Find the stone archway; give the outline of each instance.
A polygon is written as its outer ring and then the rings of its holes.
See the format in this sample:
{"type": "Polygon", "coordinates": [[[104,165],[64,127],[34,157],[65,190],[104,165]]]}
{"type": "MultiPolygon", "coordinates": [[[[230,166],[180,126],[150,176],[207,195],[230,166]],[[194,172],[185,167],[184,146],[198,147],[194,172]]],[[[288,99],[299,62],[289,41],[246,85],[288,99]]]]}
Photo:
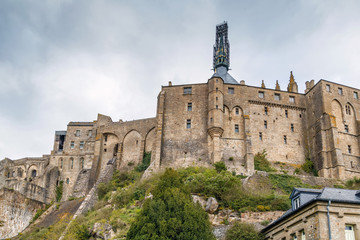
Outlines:
{"type": "Polygon", "coordinates": [[[132,168],[140,163],[142,158],[142,154],[141,149],[143,149],[141,135],[138,131],[134,130],[129,131],[124,138],[123,142],[123,146],[122,157],[120,165],[120,169],[128,169],[132,168]]]}

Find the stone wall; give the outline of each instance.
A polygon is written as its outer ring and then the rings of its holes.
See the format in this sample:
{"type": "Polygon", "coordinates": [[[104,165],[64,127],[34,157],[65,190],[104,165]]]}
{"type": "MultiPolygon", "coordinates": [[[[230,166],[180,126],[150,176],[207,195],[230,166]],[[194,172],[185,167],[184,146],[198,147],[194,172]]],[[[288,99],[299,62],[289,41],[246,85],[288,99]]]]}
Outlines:
{"type": "Polygon", "coordinates": [[[49,197],[47,189],[44,188],[32,183],[25,181],[18,181],[8,187],[18,192],[23,195],[27,198],[31,199],[44,203],[50,203],[52,199],[49,197]]]}

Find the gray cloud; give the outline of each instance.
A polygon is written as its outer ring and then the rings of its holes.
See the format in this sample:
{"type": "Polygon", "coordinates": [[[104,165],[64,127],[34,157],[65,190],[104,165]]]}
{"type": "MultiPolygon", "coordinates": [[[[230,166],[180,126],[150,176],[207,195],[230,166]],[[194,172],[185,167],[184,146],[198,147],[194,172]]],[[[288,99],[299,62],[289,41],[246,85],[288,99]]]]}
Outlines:
{"type": "Polygon", "coordinates": [[[0,159],[5,157],[16,158],[27,156],[38,156],[51,150],[55,130],[65,129],[68,121],[90,121],[95,119],[98,113],[108,114],[115,120],[121,119],[128,120],[155,116],[156,98],[161,86],[172,80],[174,84],[206,82],[212,73],[212,48],[215,32],[215,25],[225,20],[229,22],[229,33],[231,49],[231,74],[238,80],[245,79],[247,84],[258,86],[263,78],[268,87],[274,87],[276,79],[285,90],[289,77],[289,71],[293,70],[302,92],[306,80],[323,78],[359,88],[360,69],[358,65],[360,54],[359,3],[355,0],[344,3],[335,0],[321,1],[302,0],[292,1],[279,0],[273,1],[167,1],[163,0],[145,1],[100,1],[96,0],[60,1],[0,1],[0,132],[2,138],[0,142],[0,159]]]}

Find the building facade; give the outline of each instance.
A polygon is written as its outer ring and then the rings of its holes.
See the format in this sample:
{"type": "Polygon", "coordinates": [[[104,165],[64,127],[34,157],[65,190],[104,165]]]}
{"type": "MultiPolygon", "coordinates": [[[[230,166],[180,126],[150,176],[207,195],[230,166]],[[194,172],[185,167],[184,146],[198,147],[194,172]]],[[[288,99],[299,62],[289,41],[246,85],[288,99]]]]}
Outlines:
{"type": "Polygon", "coordinates": [[[345,86],[325,80],[306,82],[306,93],[300,93],[292,71],[287,89],[282,91],[277,82],[274,89],[266,88],[264,82],[258,87],[246,85],[244,81],[237,82],[228,72],[230,64],[230,50],[228,38],[228,27],[226,23],[217,26],[213,60],[214,74],[206,81],[202,83],[182,85],[173,85],[170,81],[167,86],[163,86],[158,96],[156,117],[124,122],[114,122],[110,117],[99,114],[96,120],[89,122],[69,122],[66,131],[56,131],[53,149],[50,154],[38,159],[42,164],[31,164],[32,159],[2,161],[0,169],[3,185],[10,186],[18,179],[29,181],[30,172],[34,170],[38,173],[30,179],[45,189],[50,184],[44,176],[50,171],[59,171],[57,182],[64,181],[64,198],[84,196],[89,190],[109,161],[116,160],[116,167],[120,170],[127,171],[141,163],[144,152],[151,152],[151,163],[145,174],[169,167],[176,168],[190,166],[200,166],[211,167],[213,163],[223,161],[230,171],[234,171],[238,174],[251,175],[254,171],[254,154],[266,150],[268,159],[272,162],[280,162],[299,167],[308,157],[312,160],[320,176],[330,178],[345,179],[360,175],[359,135],[360,125],[359,117],[360,111],[359,89],[345,86]],[[22,175],[20,169],[26,174],[22,175]]]}

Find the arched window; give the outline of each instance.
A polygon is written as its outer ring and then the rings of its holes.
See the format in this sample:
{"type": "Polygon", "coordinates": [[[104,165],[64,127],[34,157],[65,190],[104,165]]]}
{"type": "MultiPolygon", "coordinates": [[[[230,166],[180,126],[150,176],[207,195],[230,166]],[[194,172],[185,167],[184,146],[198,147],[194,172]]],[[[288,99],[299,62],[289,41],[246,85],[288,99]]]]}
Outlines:
{"type": "Polygon", "coordinates": [[[346,104],[348,105],[345,106],[346,114],[351,115],[351,109],[350,105],[346,104]]]}
{"type": "Polygon", "coordinates": [[[38,172],[34,169],[33,171],[32,169],[31,176],[32,177],[36,177],[37,173],[38,172]]]}
{"type": "Polygon", "coordinates": [[[80,166],[82,170],[84,167],[84,158],[81,158],[80,161],[80,166]]]}

